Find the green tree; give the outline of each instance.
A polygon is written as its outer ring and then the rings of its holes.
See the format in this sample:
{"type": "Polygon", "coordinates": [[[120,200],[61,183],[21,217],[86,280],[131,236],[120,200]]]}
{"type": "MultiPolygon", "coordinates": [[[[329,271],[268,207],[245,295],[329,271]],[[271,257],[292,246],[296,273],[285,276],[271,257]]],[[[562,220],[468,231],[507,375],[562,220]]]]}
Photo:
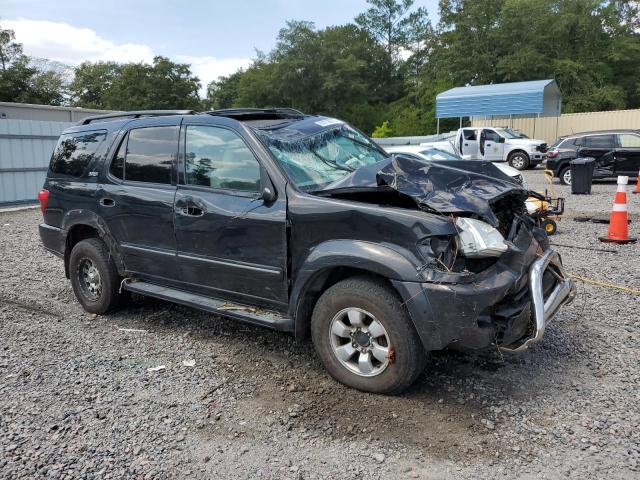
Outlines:
{"type": "Polygon", "coordinates": [[[54,105],[60,105],[65,100],[62,75],[52,71],[40,71],[30,64],[30,58],[23,54],[22,45],[15,42],[15,33],[11,30],[0,28],[0,101],[54,105]]]}
{"type": "Polygon", "coordinates": [[[86,108],[104,109],[108,109],[111,107],[105,103],[105,94],[111,87],[116,77],[121,74],[122,67],[118,64],[114,62],[84,62],[74,69],[74,78],[69,87],[69,91],[74,105],[86,108]]]}
{"type": "Polygon", "coordinates": [[[372,134],[372,138],[384,138],[392,136],[394,132],[393,131],[389,125],[389,123],[386,119],[382,124],[375,129],[372,134]]]}

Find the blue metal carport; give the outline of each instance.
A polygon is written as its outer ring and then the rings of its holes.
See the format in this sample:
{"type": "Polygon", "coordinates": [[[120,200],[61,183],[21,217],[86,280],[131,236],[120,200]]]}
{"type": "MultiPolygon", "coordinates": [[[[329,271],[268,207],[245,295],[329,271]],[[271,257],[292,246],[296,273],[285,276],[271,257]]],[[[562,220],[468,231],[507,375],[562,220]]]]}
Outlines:
{"type": "Polygon", "coordinates": [[[438,94],[436,98],[436,115],[437,119],[444,118],[490,116],[532,115],[541,116],[559,116],[561,111],[561,92],[554,79],[536,81],[518,82],[477,86],[457,87],[438,94]]]}

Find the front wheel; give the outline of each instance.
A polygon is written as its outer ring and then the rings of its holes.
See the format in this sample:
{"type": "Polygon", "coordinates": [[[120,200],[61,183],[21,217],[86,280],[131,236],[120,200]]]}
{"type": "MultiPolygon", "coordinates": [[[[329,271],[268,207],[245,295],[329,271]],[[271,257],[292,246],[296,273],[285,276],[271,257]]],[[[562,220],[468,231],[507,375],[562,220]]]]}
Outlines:
{"type": "Polygon", "coordinates": [[[510,166],[519,170],[525,170],[529,167],[530,161],[528,155],[524,152],[520,151],[516,151],[511,153],[508,157],[508,162],[510,166]]]}
{"type": "Polygon", "coordinates": [[[559,175],[559,179],[562,184],[570,186],[572,181],[571,176],[571,171],[570,167],[566,167],[561,170],[561,171],[559,175]]]}
{"type": "Polygon", "coordinates": [[[362,277],[355,277],[341,281],[324,292],[314,308],[311,327],[313,343],[318,354],[329,374],[339,382],[362,391],[378,393],[398,393],[410,386],[424,369],[426,358],[422,345],[407,312],[393,291],[383,282],[362,277]]]}
{"type": "Polygon", "coordinates": [[[540,223],[540,227],[544,229],[548,236],[549,235],[554,235],[557,231],[557,224],[554,220],[550,219],[545,219],[540,223]]]}
{"type": "Polygon", "coordinates": [[[120,292],[120,279],[114,262],[105,244],[99,238],[90,238],[79,242],[74,246],[69,259],[69,269],[73,290],[78,300],[86,311],[91,313],[102,314],[112,311],[123,305],[129,296],[127,291],[120,292]]]}

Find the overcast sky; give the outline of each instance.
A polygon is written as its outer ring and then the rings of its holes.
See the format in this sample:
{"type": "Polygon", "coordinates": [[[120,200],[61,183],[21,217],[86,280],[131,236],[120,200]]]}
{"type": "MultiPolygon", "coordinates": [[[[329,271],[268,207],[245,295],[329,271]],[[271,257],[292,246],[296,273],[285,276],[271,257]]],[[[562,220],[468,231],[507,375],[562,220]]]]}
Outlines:
{"type": "MultiPolygon", "coordinates": [[[[255,55],[255,48],[267,52],[274,46],[277,33],[288,19],[311,20],[320,28],[346,23],[368,7],[365,0],[192,0],[188,1],[114,0],[103,1],[80,0],[0,0],[0,26],[16,30],[17,41],[24,45],[25,54],[75,65],[85,60],[150,61],[154,55],[164,55],[173,60],[192,64],[192,68],[204,85],[221,75],[227,75],[248,64],[255,55]]],[[[416,0],[415,4],[426,6],[433,23],[437,23],[437,0],[416,0]]]]}

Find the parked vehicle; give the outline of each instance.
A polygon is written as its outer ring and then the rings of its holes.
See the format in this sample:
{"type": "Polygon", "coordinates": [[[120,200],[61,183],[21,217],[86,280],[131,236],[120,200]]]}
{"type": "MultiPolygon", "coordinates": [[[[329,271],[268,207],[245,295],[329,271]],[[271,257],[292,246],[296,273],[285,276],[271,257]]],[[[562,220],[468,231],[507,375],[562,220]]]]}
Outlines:
{"type": "Polygon", "coordinates": [[[479,349],[491,346],[518,352],[541,340],[547,321],[575,295],[575,285],[564,273],[559,255],[549,247],[547,236],[525,213],[526,190],[510,181],[491,178],[472,169],[478,162],[459,162],[467,172],[449,166],[389,156],[361,132],[336,119],[306,115],[291,109],[236,109],[198,113],[186,111],[131,112],[90,118],[64,132],[53,154],[45,185],[39,196],[44,219],[39,230],[45,249],[61,257],[79,303],[89,312],[104,314],[124,305],[130,292],[155,297],[293,334],[300,340],[310,337],[326,369],[337,381],[367,392],[396,393],[410,385],[424,369],[426,352],[451,347],[479,349]]]}
{"type": "MultiPolygon", "coordinates": [[[[458,155],[438,148],[430,147],[426,147],[419,145],[406,145],[404,146],[388,147],[384,149],[389,153],[395,155],[401,154],[410,158],[415,158],[420,160],[435,161],[455,161],[464,160],[458,155]]],[[[524,179],[521,173],[517,169],[501,163],[491,163],[487,162],[486,173],[490,175],[494,175],[493,169],[496,168],[503,174],[508,176],[520,185],[524,186],[524,179]]]]}
{"type": "Polygon", "coordinates": [[[459,129],[453,142],[448,141],[424,143],[423,145],[442,149],[459,155],[465,159],[476,159],[492,161],[506,161],[511,167],[521,170],[535,167],[546,159],[547,144],[542,140],[523,138],[521,134],[508,128],[481,127],[468,127],[459,129]]]}
{"type": "Polygon", "coordinates": [[[636,177],[640,168],[640,130],[633,130],[623,129],[592,132],[586,132],[558,138],[549,150],[546,168],[553,171],[555,177],[559,178],[560,182],[566,185],[571,185],[571,177],[570,162],[579,157],[592,157],[596,159],[593,177],[598,179],[611,178],[621,175],[636,177]]]}

